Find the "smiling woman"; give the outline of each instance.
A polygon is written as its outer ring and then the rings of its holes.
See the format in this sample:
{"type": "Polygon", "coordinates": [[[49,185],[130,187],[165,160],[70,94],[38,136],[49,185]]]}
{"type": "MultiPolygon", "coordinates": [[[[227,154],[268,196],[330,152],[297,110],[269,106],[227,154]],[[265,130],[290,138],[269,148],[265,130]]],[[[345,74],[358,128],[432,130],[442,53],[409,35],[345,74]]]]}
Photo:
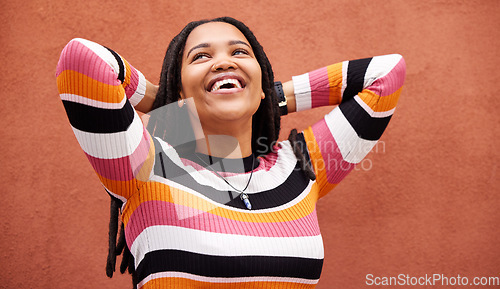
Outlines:
{"type": "MultiPolygon", "coordinates": [[[[189,108],[191,117],[198,117],[205,135],[226,135],[235,137],[240,145],[242,157],[246,157],[251,155],[252,118],[265,95],[262,89],[262,77],[261,68],[250,45],[241,31],[231,24],[220,22],[210,22],[197,27],[191,32],[186,41],[182,62],[181,75],[182,84],[180,95],[182,99],[193,98],[194,105],[189,108]]],[[[206,146],[198,145],[197,151],[214,155],[213,150],[207,151],[206,146]]],[[[227,152],[219,152],[214,156],[227,157],[227,152]]]]}
{"type": "Polygon", "coordinates": [[[76,137],[112,200],[110,230],[110,252],[106,274],[113,276],[116,257],[124,249],[121,271],[132,272],[134,287],[143,288],[314,288],[319,280],[323,262],[323,245],[315,210],[316,203],[342,180],[376,143],[391,117],[400,94],[405,74],[405,63],[401,55],[389,55],[338,63],[298,76],[283,84],[275,82],[271,66],[262,48],[251,31],[242,23],[229,17],[189,23],[170,43],[164,60],[159,86],[153,85],[136,69],[114,51],[87,40],[73,39],[63,50],[57,68],[58,89],[76,137]],[[339,105],[322,120],[300,133],[292,131],[288,140],[276,143],[280,128],[280,109],[288,107],[288,113],[326,105],[339,105]],[[135,109],[152,114],[146,130],[135,109]],[[121,213],[122,231],[116,246],[118,214],[121,213]]]}

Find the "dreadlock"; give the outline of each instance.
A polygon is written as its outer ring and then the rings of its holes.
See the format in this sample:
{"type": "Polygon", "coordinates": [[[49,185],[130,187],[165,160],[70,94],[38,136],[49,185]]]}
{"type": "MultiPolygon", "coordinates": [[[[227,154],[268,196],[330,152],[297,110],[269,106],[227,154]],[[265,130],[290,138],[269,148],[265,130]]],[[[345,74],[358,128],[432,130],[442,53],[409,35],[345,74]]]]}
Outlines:
{"type": "MultiPolygon", "coordinates": [[[[203,20],[191,22],[184,27],[180,33],[173,38],[168,47],[164,59],[160,76],[159,87],[150,115],[147,128],[152,137],[159,137],[177,149],[181,153],[194,151],[194,132],[183,129],[178,125],[171,125],[178,123],[190,123],[189,117],[187,113],[175,105],[168,106],[166,110],[159,110],[158,108],[174,103],[181,99],[180,93],[182,84],[181,77],[182,56],[184,51],[186,41],[190,33],[197,27],[203,24],[213,22],[222,22],[230,24],[239,29],[249,42],[262,71],[262,88],[265,95],[252,119],[252,151],[255,156],[261,156],[273,151],[273,146],[279,137],[280,127],[280,113],[278,107],[278,98],[274,86],[274,76],[272,67],[262,47],[251,30],[243,23],[230,17],[221,17],[209,20],[203,20]]],[[[122,261],[119,272],[124,273],[127,269],[132,276],[134,289],[138,282],[134,267],[134,259],[125,243],[123,222],[118,235],[119,212],[122,202],[111,196],[109,234],[109,247],[106,270],[107,276],[111,278],[115,270],[116,256],[123,253],[122,261]]],[[[293,130],[290,134],[289,138],[300,167],[308,178],[315,180],[314,173],[308,164],[296,139],[297,131],[293,130]]]]}

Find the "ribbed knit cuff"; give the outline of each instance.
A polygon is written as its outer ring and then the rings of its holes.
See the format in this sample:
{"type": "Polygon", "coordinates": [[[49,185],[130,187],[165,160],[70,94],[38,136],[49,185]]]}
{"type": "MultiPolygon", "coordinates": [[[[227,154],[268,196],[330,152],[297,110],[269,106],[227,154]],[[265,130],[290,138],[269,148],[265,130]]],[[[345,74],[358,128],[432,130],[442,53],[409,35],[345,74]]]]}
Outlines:
{"type": "Polygon", "coordinates": [[[131,90],[134,92],[133,93],[129,98],[130,103],[135,107],[143,98],[145,94],[146,88],[146,80],[143,74],[139,71],[134,68],[132,68],[137,73],[132,73],[130,83],[127,87],[127,90],[131,90]]]}
{"type": "Polygon", "coordinates": [[[302,111],[307,110],[312,108],[311,99],[311,89],[309,81],[309,73],[308,73],[297,76],[293,76],[292,79],[294,87],[294,91],[296,104],[296,111],[302,111]]]}

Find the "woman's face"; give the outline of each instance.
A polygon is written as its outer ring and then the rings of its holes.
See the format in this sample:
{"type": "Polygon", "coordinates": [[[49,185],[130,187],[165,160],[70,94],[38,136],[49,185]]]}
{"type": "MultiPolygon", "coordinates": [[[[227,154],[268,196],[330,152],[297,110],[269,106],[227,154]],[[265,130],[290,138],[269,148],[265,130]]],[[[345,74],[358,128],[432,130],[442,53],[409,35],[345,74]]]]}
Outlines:
{"type": "Polygon", "coordinates": [[[210,22],[196,27],[187,38],[182,58],[181,74],[182,86],[180,94],[183,99],[192,98],[196,107],[196,112],[190,104],[190,112],[197,115],[204,129],[217,130],[223,129],[227,125],[240,122],[244,124],[251,123],[252,116],[257,110],[265,95],[262,89],[262,75],[261,68],[247,39],[237,28],[230,24],[222,22],[210,22]]]}

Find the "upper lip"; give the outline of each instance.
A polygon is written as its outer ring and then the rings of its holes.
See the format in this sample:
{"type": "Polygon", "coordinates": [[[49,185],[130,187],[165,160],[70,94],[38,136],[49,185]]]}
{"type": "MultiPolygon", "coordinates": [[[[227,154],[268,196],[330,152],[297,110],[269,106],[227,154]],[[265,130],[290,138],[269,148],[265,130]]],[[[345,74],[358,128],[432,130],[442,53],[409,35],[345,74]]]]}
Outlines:
{"type": "Polygon", "coordinates": [[[225,72],[227,73],[222,73],[218,74],[209,81],[208,84],[206,88],[210,92],[214,84],[218,81],[226,79],[234,79],[238,80],[243,88],[247,85],[246,84],[245,80],[241,76],[236,73],[232,72],[225,72]]]}

